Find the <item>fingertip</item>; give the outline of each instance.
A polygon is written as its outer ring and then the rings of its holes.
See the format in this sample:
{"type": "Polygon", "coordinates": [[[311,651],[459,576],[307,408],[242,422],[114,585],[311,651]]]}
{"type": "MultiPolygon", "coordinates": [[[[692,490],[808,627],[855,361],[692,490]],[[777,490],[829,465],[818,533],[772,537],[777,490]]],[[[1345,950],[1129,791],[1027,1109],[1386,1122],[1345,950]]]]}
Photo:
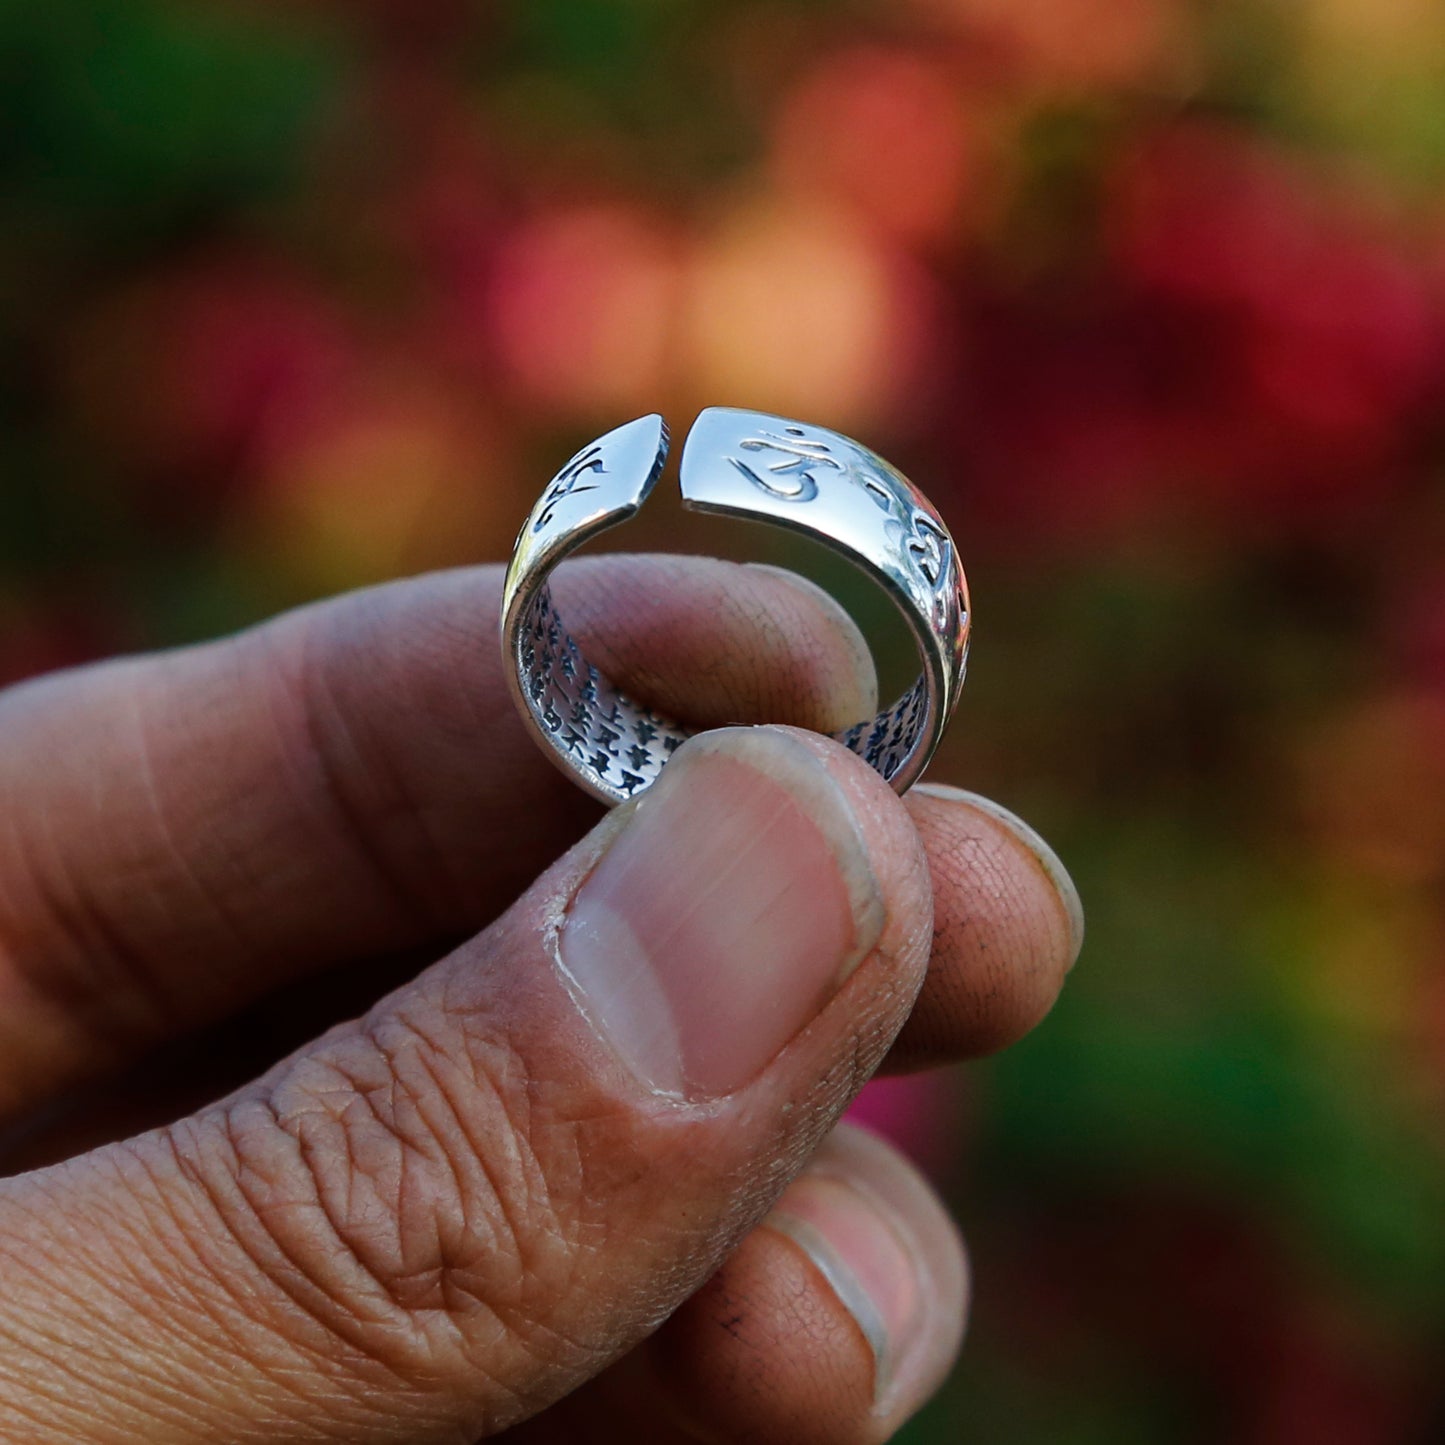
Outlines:
{"type": "Polygon", "coordinates": [[[929,973],[900,1044],[900,1058],[912,1067],[989,1054],[1017,1041],[1039,1023],[1054,1005],[1081,948],[1084,924],[1078,893],[1058,856],[1030,826],[993,801],[948,785],[922,783],[913,789],[905,802],[926,848],[935,904],[935,928],[929,973]]]}
{"type": "Polygon", "coordinates": [[[675,1315],[653,1344],[657,1365],[676,1407],[691,1420],[707,1420],[709,1439],[760,1445],[881,1445],[927,1402],[952,1366],[962,1339],[967,1311],[968,1271],[962,1240],[940,1201],[922,1178],[893,1148],[860,1130],[839,1125],[761,1225],[746,1239],[709,1284],[675,1315]]]}
{"type": "Polygon", "coordinates": [[[552,580],[560,612],[587,656],[625,691],[663,712],[699,726],[780,722],[831,733],[876,713],[877,683],[871,654],[855,623],[832,597],[798,575],[764,564],[743,564],[706,557],[659,555],[615,555],[571,561],[560,567],[552,580]]]}
{"type": "Polygon", "coordinates": [[[820,1148],[801,1177],[787,1190],[765,1223],[797,1243],[852,1317],[869,1345],[874,1361],[873,1414],[893,1426],[917,1411],[935,1392],[957,1355],[965,1327],[968,1293],[967,1258],[959,1231],[927,1181],[898,1151],[865,1130],[840,1124],[820,1148]]]}
{"type": "Polygon", "coordinates": [[[918,785],[918,791],[925,796],[968,808],[997,824],[1039,868],[1064,913],[1068,935],[1066,971],[1072,969],[1082,949],[1085,936],[1086,924],[1082,900],[1067,868],[1058,854],[1041,834],[1017,814],[986,796],[948,784],[925,782],[918,785]]]}

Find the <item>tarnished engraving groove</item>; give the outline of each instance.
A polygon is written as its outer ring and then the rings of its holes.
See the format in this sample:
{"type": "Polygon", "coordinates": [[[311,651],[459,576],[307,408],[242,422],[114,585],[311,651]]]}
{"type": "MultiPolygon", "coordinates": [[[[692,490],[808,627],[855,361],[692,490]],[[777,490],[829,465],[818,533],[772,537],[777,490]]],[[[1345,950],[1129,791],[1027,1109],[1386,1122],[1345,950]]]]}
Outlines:
{"type": "MultiPolygon", "coordinates": [[[[820,539],[859,565],[888,590],[910,624],[924,666],[914,684],[890,707],[834,736],[902,792],[918,778],[937,744],[962,682],[969,622],[966,590],[948,530],[920,492],[880,457],[837,433],[755,413],[713,408],[698,418],[681,469],[684,505],[796,528],[820,539]]],[[[596,796],[610,803],[626,801],[650,785],[692,730],[625,697],[584,655],[559,618],[546,577],[553,566],[588,538],[632,515],[653,488],[668,448],[666,424],[655,415],[624,425],[577,453],[550,482],[523,528],[507,579],[504,629],[517,697],[556,760],[596,796]]]]}
{"type": "Polygon", "coordinates": [[[581,478],[589,473],[605,476],[607,469],[603,462],[600,445],[594,443],[575,456],[558,474],[545,494],[533,524],[533,532],[540,532],[550,524],[558,504],[568,496],[597,489],[596,482],[583,484],[581,478]]]}
{"type": "Polygon", "coordinates": [[[526,698],[534,717],[577,767],[590,773],[594,782],[627,798],[655,780],[668,758],[690,736],[689,730],[627,698],[585,657],[558,617],[548,586],[541,587],[528,609],[518,636],[518,660],[526,685],[526,698]]]}
{"type": "Polygon", "coordinates": [[[809,438],[804,428],[789,425],[781,433],[766,429],[738,443],[739,449],[751,453],[772,453],[781,458],[760,470],[736,456],[728,456],[729,463],[755,486],[772,497],[803,504],[818,500],[823,488],[814,470],[827,467],[839,473],[838,482],[860,487],[894,525],[901,525],[906,532],[905,552],[926,587],[937,590],[949,581],[950,544],[946,534],[928,513],[887,483],[883,476],[855,462],[850,465],[837,457],[827,442],[809,438]],[[789,478],[789,484],[780,483],[779,478],[789,478]]]}

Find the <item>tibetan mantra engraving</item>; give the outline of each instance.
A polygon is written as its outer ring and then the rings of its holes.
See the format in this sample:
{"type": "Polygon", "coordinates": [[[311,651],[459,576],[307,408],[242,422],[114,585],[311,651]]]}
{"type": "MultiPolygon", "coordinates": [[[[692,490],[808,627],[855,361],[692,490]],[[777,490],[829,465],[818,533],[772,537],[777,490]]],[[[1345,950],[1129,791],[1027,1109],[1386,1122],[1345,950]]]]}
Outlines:
{"type": "MultiPolygon", "coordinates": [[[[680,481],[684,507],[779,525],[816,538],[854,563],[887,590],[908,624],[922,664],[917,679],[891,707],[835,735],[901,793],[920,777],[953,713],[964,676],[970,621],[966,584],[947,527],[924,495],[884,459],[836,432],[754,412],[715,407],[702,413],[686,439],[680,481]]],[[[586,790],[609,805],[627,801],[649,786],[692,730],[627,698],[584,656],[557,613],[547,580],[553,566],[592,537],[634,515],[659,479],[670,440],[662,417],[650,416],[618,428],[574,455],[545,489],[518,536],[503,596],[502,643],[514,694],[524,717],[550,756],[586,790]]]]}

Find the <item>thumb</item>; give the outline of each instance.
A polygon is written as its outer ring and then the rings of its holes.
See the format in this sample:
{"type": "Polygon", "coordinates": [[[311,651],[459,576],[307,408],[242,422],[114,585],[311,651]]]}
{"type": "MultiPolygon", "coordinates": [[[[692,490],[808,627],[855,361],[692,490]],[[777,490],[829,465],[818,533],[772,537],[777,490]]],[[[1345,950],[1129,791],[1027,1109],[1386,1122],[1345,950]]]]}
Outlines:
{"type": "Polygon", "coordinates": [[[814,734],[762,727],[709,733],[685,745],[652,791],[608,817],[487,931],[354,1023],[340,1027],[242,1092],[175,1126],[0,1186],[0,1437],[17,1440],[456,1442],[497,1432],[566,1394],[648,1333],[695,1289],[776,1198],[889,1047],[923,979],[932,931],[924,851],[899,799],[855,756],[814,734]]]}

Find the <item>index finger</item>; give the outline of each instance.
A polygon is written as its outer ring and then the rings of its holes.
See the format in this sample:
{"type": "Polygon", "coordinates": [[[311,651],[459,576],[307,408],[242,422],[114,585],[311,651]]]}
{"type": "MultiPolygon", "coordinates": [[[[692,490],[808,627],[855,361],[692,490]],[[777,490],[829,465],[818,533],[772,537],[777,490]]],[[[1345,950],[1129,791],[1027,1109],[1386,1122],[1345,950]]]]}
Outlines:
{"type": "MultiPolygon", "coordinates": [[[[502,569],[484,566],[397,583],[308,608],[233,639],[165,655],[124,660],[31,683],[0,698],[0,1120],[78,1078],[124,1061],[159,1038],[208,1023],[301,974],[364,956],[447,943],[486,924],[589,825],[598,810],[548,762],[524,730],[508,695],[496,633],[502,569]]],[[[872,663],[854,626],[825,594],[783,573],[701,558],[629,556],[580,561],[558,577],[559,598],[578,637],[602,655],[618,683],[699,725],[770,720],[833,729],[873,710],[872,663]]]]}

